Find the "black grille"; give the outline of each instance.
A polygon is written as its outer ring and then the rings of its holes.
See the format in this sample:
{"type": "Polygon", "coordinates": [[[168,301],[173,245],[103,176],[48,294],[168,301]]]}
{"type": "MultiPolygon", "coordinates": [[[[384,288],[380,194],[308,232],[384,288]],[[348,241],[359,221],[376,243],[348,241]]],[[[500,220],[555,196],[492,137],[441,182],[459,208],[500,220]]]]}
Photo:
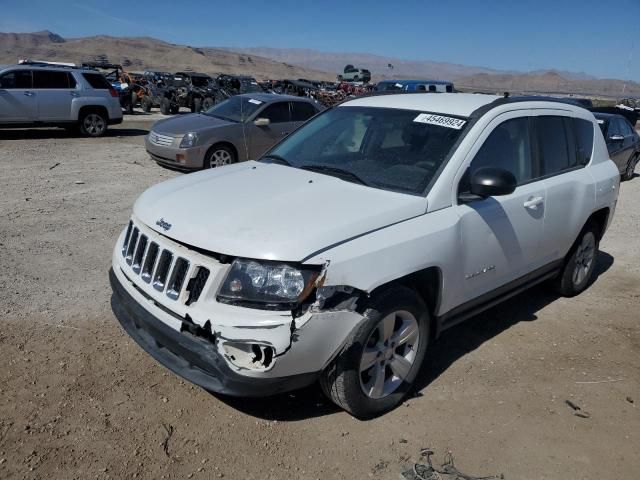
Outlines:
{"type": "Polygon", "coordinates": [[[125,256],[125,260],[128,265],[131,265],[133,260],[133,255],[135,247],[137,243],[139,232],[138,228],[134,227],[129,240],[125,256]]]}
{"type": "Polygon", "coordinates": [[[177,258],[172,273],[171,278],[169,282],[166,294],[174,300],[178,299],[185,278],[188,271],[189,266],[189,262],[183,258],[177,258]]]}
{"type": "Polygon", "coordinates": [[[153,280],[153,285],[157,290],[162,291],[164,290],[167,278],[172,261],[173,255],[169,250],[163,250],[160,256],[156,270],[153,280]]]}
{"type": "Polygon", "coordinates": [[[147,246],[148,240],[145,235],[140,235],[139,241],[135,251],[134,257],[133,258],[132,269],[135,273],[139,274],[141,269],[142,260],[147,246]]]}
{"type": "Polygon", "coordinates": [[[152,277],[154,266],[155,266],[159,251],[159,247],[155,242],[151,242],[149,246],[148,250],[142,271],[141,277],[146,283],[150,282],[152,277]]]}
{"type": "Polygon", "coordinates": [[[209,270],[203,267],[200,267],[195,277],[190,280],[188,287],[189,295],[186,305],[190,305],[198,300],[202,292],[210,274],[209,270]]]}

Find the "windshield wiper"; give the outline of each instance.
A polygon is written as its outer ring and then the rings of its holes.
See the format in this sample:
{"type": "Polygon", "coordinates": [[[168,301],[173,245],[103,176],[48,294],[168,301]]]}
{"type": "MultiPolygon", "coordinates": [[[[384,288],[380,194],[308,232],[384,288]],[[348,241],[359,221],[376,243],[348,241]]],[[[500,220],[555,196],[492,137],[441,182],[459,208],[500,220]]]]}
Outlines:
{"type": "Polygon", "coordinates": [[[345,180],[350,181],[364,185],[369,187],[369,184],[358,175],[350,171],[336,167],[329,166],[323,165],[315,165],[306,165],[298,167],[305,170],[314,171],[319,173],[323,173],[334,176],[339,177],[345,180]]]}
{"type": "Polygon", "coordinates": [[[279,163],[288,166],[292,166],[290,162],[285,159],[284,157],[277,155],[266,155],[261,158],[262,159],[270,159],[274,161],[269,163],[279,163]]]}

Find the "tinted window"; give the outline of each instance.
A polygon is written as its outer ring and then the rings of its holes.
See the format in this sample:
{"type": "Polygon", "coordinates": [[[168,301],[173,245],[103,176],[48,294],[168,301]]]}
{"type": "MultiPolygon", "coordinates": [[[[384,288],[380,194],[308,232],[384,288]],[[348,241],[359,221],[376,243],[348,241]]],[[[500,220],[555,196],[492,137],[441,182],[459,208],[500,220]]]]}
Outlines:
{"type": "Polygon", "coordinates": [[[317,113],[316,108],[312,104],[305,102],[291,102],[292,114],[292,121],[305,121],[317,113]]]}
{"type": "Polygon", "coordinates": [[[0,88],[7,89],[25,89],[32,88],[32,82],[31,71],[27,70],[18,70],[7,73],[0,78],[0,88]]]}
{"type": "Polygon", "coordinates": [[[272,123],[276,123],[289,122],[290,120],[289,106],[288,102],[278,102],[268,106],[261,112],[258,115],[259,118],[265,118],[269,119],[272,123]]]}
{"type": "Polygon", "coordinates": [[[620,131],[621,129],[623,135],[628,136],[634,135],[633,134],[633,130],[631,126],[628,121],[621,119],[619,119],[620,125],[620,131]]]}
{"type": "Polygon", "coordinates": [[[109,89],[111,86],[102,74],[96,73],[83,73],[82,75],[89,84],[93,89],[109,89]]]}
{"type": "Polygon", "coordinates": [[[540,157],[541,155],[542,175],[551,175],[562,171],[574,166],[575,162],[575,156],[570,162],[567,133],[563,117],[555,116],[541,116],[536,118],[536,120],[540,157]]]}
{"type": "Polygon", "coordinates": [[[592,123],[586,120],[574,118],[573,120],[574,132],[576,143],[576,149],[577,165],[584,165],[588,164],[591,158],[593,149],[594,128],[592,123]]]}
{"type": "Polygon", "coordinates": [[[530,121],[528,117],[524,117],[505,121],[494,129],[475,156],[470,166],[471,175],[478,169],[484,167],[494,167],[504,169],[513,173],[519,185],[536,177],[532,161],[530,139],[530,121]]]}
{"type": "Polygon", "coordinates": [[[66,89],[70,88],[67,72],[41,70],[35,70],[33,73],[33,78],[34,88],[38,89],[66,89]]]}
{"type": "Polygon", "coordinates": [[[607,139],[608,139],[615,135],[620,135],[624,134],[620,131],[618,119],[614,118],[611,118],[608,123],[607,134],[607,139]]]}

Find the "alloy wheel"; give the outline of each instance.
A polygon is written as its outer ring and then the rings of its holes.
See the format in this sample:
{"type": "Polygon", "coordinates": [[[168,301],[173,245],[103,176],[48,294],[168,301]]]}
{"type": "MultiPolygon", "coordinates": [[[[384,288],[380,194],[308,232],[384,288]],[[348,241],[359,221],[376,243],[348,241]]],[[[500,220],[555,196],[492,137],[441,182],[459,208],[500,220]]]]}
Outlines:
{"type": "Polygon", "coordinates": [[[104,131],[105,127],[105,121],[100,115],[93,113],[86,115],[83,123],[85,131],[91,135],[99,135],[104,131]]]}
{"type": "Polygon", "coordinates": [[[572,278],[574,285],[581,285],[589,273],[593,264],[595,257],[595,235],[591,232],[587,232],[583,237],[581,242],[576,252],[575,261],[575,266],[572,278]]]}
{"type": "Polygon", "coordinates": [[[219,166],[227,165],[231,163],[232,158],[229,152],[225,150],[221,149],[213,152],[209,160],[210,164],[210,168],[221,167],[219,166]]]}
{"type": "Polygon", "coordinates": [[[418,322],[414,315],[407,311],[396,311],[384,317],[370,334],[363,350],[360,362],[360,383],[363,393],[371,398],[376,399],[384,398],[394,392],[408,376],[415,361],[417,351],[420,338],[418,322]]]}

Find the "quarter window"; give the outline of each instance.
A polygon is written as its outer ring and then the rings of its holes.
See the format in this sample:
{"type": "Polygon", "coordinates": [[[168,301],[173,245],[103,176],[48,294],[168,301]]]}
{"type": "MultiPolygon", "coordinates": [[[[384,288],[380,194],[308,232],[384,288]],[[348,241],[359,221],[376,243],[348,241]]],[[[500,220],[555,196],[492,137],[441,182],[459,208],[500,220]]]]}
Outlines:
{"type": "Polygon", "coordinates": [[[487,138],[482,146],[475,156],[470,166],[470,175],[480,168],[485,167],[499,168],[512,172],[519,185],[535,178],[536,174],[532,160],[530,137],[530,120],[527,116],[505,121],[496,127],[487,138]]]}
{"type": "Polygon", "coordinates": [[[5,89],[28,89],[32,88],[32,78],[31,71],[27,70],[16,70],[8,73],[0,77],[0,88],[5,89]]]}
{"type": "Polygon", "coordinates": [[[592,156],[594,132],[593,123],[583,119],[573,118],[573,123],[576,140],[576,145],[577,165],[587,165],[590,161],[592,156]]]}
{"type": "Polygon", "coordinates": [[[82,75],[89,84],[93,89],[107,89],[111,88],[111,86],[104,76],[98,73],[83,73],[82,75]]]}

